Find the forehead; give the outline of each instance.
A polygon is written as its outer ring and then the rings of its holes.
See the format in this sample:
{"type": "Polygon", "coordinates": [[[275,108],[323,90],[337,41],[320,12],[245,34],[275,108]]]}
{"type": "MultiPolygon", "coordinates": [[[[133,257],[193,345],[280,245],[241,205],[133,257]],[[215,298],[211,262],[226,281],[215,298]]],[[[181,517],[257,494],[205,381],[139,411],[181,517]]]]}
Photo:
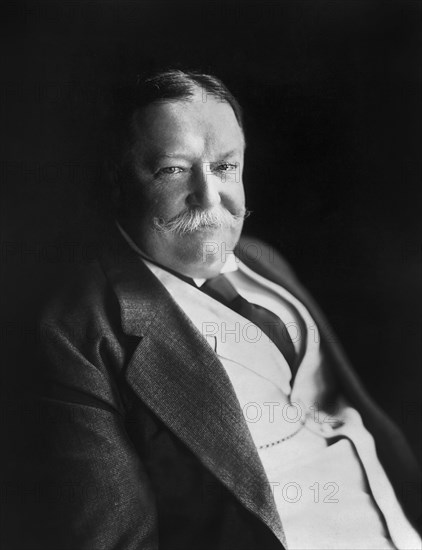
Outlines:
{"type": "Polygon", "coordinates": [[[242,153],[244,146],[244,137],[231,106],[227,103],[209,96],[204,101],[201,94],[196,94],[192,99],[186,100],[165,101],[152,104],[135,113],[133,119],[133,129],[135,134],[137,146],[137,152],[149,154],[176,153],[180,151],[189,154],[217,154],[226,150],[235,149],[242,153]]]}

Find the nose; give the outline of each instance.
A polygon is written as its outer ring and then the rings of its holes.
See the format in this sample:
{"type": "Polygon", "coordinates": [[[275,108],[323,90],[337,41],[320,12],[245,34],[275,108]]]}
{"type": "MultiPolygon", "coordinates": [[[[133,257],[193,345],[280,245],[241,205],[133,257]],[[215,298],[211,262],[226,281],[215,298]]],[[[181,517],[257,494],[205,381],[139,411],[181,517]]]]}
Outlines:
{"type": "Polygon", "coordinates": [[[221,203],[220,189],[221,179],[216,175],[210,172],[206,165],[205,165],[192,174],[190,182],[190,189],[186,201],[189,206],[196,206],[205,209],[210,209],[221,203]]]}

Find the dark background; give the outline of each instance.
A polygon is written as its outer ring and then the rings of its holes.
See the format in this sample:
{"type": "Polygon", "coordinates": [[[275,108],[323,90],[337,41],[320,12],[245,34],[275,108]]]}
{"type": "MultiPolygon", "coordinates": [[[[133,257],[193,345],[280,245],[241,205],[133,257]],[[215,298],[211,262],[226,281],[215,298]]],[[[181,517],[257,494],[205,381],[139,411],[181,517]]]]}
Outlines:
{"type": "Polygon", "coordinates": [[[1,91],[0,104],[5,139],[1,147],[2,218],[1,233],[2,275],[2,325],[4,397],[1,403],[5,422],[21,417],[20,388],[31,376],[31,351],[37,340],[35,317],[52,285],[75,263],[88,260],[97,227],[88,206],[89,188],[100,179],[101,121],[110,98],[109,89],[116,82],[156,65],[171,64],[209,71],[223,79],[245,108],[248,147],[245,179],[249,208],[254,212],[246,224],[246,231],[270,242],[283,253],[324,308],[359,373],[376,399],[403,428],[420,458],[420,246],[419,242],[421,117],[420,100],[420,1],[288,1],[238,2],[59,2],[9,3],[3,11],[1,91]]]}

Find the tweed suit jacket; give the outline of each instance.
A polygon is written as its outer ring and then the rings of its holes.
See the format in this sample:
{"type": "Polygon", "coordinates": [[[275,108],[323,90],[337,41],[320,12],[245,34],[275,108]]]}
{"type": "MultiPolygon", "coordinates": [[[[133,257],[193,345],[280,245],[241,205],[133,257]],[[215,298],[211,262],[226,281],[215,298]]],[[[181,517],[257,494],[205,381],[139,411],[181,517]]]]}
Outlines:
{"type": "MultiPolygon", "coordinates": [[[[37,474],[43,486],[49,488],[37,504],[38,518],[33,537],[33,548],[79,550],[200,550],[281,550],[286,540],[267,479],[232,386],[223,366],[213,351],[163,286],[116,231],[102,250],[97,260],[80,269],[47,306],[41,320],[42,339],[39,354],[40,387],[37,398],[56,420],[41,428],[37,474]]],[[[283,286],[305,304],[318,326],[336,386],[360,413],[367,428],[374,436],[379,457],[409,518],[414,523],[419,511],[415,505],[414,490],[420,479],[416,462],[401,432],[370,398],[355,374],[319,308],[298,281],[289,266],[278,254],[268,253],[268,246],[261,242],[241,239],[236,253],[250,268],[272,281],[283,286]],[[262,253],[253,261],[245,252],[251,242],[262,253]]]]}

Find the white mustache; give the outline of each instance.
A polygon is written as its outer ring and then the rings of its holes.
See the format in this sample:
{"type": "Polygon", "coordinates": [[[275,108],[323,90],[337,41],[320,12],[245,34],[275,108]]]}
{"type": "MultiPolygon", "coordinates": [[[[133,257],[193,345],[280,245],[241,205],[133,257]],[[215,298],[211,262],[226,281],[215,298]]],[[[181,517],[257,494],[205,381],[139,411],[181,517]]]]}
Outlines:
{"type": "Polygon", "coordinates": [[[209,210],[202,210],[197,208],[193,208],[182,212],[170,220],[166,221],[161,218],[154,218],[154,228],[160,232],[171,233],[181,235],[190,234],[200,229],[207,228],[213,229],[224,228],[234,228],[242,222],[250,213],[248,210],[244,209],[238,214],[231,214],[228,210],[221,208],[217,208],[209,210]]]}

